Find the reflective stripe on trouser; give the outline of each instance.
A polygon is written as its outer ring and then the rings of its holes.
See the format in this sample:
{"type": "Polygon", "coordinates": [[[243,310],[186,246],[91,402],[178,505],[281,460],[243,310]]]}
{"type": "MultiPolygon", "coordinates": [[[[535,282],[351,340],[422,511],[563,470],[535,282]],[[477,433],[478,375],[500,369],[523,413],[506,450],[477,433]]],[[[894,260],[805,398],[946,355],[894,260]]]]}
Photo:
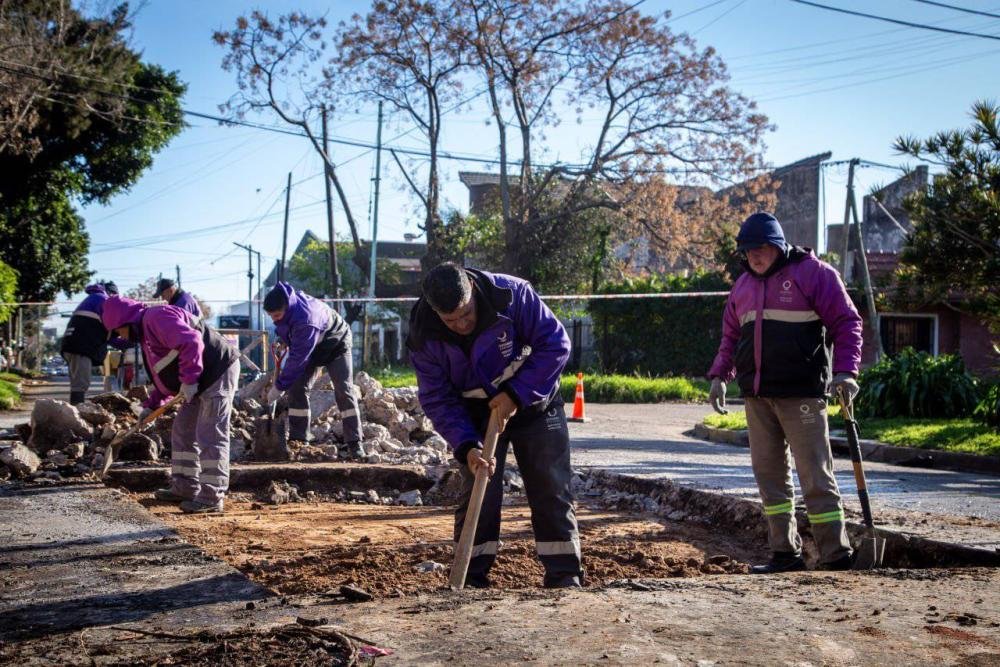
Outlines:
{"type": "Polygon", "coordinates": [[[851,553],[850,544],[846,534],[841,496],[833,472],[833,459],[830,447],[825,399],[813,398],[781,398],[773,399],[747,397],[745,403],[753,470],[758,486],[768,524],[770,549],[777,552],[801,552],[801,544],[794,513],[794,489],[791,471],[791,461],[793,456],[814,539],[818,548],[821,562],[831,562],[851,553]]]}
{"type": "MultiPolygon", "coordinates": [[[[344,442],[351,442],[362,440],[360,411],[353,387],[351,340],[347,337],[345,353],[337,356],[325,367],[331,379],[335,394],[335,399],[343,421],[344,442]]],[[[289,440],[308,440],[311,417],[309,394],[323,367],[309,367],[288,390],[289,400],[288,423],[289,421],[289,440]]]]}
{"type": "MultiPolygon", "coordinates": [[[[494,563],[499,545],[503,488],[503,472],[508,448],[512,446],[524,483],[525,491],[531,511],[531,520],[537,552],[545,570],[545,582],[554,581],[567,576],[582,576],[580,542],[570,483],[572,472],[570,464],[569,434],[563,409],[561,404],[515,427],[510,426],[499,440],[496,453],[497,467],[487,486],[474,542],[473,556],[470,562],[468,580],[473,581],[485,577],[494,563]]],[[[460,503],[456,511],[455,540],[460,536],[473,486],[474,479],[466,466],[461,466],[463,486],[460,503]]]]}
{"type": "Polygon", "coordinates": [[[220,378],[191,402],[182,404],[174,420],[171,433],[171,490],[179,495],[213,505],[223,499],[228,489],[229,473],[230,419],[239,373],[239,363],[232,363],[220,378]]]}
{"type": "Polygon", "coordinates": [[[92,375],[93,362],[91,358],[84,355],[66,352],[63,355],[67,362],[69,368],[70,386],[71,393],[81,393],[85,395],[90,386],[92,375]]]}

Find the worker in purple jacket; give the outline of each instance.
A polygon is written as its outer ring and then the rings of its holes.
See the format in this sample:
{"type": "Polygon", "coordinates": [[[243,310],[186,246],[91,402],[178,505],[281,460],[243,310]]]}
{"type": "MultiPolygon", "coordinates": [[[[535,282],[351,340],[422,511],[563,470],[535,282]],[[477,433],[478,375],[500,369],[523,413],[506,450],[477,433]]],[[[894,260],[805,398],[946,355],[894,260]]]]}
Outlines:
{"type": "Polygon", "coordinates": [[[89,285],[84,289],[87,295],[74,311],[70,319],[60,345],[60,351],[69,366],[70,382],[70,404],[75,405],[83,402],[90,385],[93,367],[102,365],[107,353],[108,333],[102,322],[103,305],[110,295],[116,295],[118,290],[114,282],[107,281],[89,285]]]}
{"type": "Polygon", "coordinates": [[[184,401],[173,422],[171,432],[171,474],[169,487],[157,490],[154,495],[159,500],[178,503],[185,513],[205,513],[222,512],[229,481],[230,418],[239,375],[239,350],[222,336],[186,311],[171,305],[146,306],[140,302],[116,296],[108,299],[104,306],[102,320],[107,329],[122,338],[140,344],[147,372],[155,387],[145,403],[142,418],[177,394],[184,395],[184,401]]]}
{"type": "Polygon", "coordinates": [[[843,390],[850,401],[860,390],[856,381],[861,358],[862,322],[835,268],[817,259],[810,249],[787,245],[780,223],[769,213],[755,213],[745,220],[736,239],[746,272],[734,284],[724,310],[722,342],[709,374],[712,381],[710,399],[714,410],[725,414],[726,381],[737,380],[745,401],[752,465],[767,519],[772,557],[768,564],[753,567],[753,573],[764,574],[805,569],[795,517],[794,491],[788,449],[794,458],[810,525],[819,551],[819,568],[833,570],[849,569],[852,563],[852,550],[846,534],[844,510],[834,474],[828,428],[826,393],[831,380],[829,372],[831,360],[826,340],[833,339],[832,391],[843,390]]]}
{"type": "Polygon", "coordinates": [[[157,282],[156,291],[153,298],[161,298],[170,305],[175,306],[189,312],[194,315],[196,320],[201,320],[203,315],[196,299],[189,293],[181,289],[176,284],[172,279],[162,278],[157,282]]]}
{"type": "Polygon", "coordinates": [[[289,283],[279,282],[266,295],[263,303],[264,309],[272,318],[277,338],[287,346],[288,352],[277,379],[265,399],[271,404],[288,391],[288,406],[289,440],[307,442],[310,437],[309,429],[311,418],[309,393],[322,368],[326,368],[330,376],[343,425],[344,456],[363,458],[361,416],[353,385],[352,335],[349,325],[339,314],[321,301],[293,288],[289,283]]]}
{"type": "Polygon", "coordinates": [[[565,329],[527,281],[511,276],[468,269],[447,262],[429,271],[423,283],[423,295],[411,311],[408,347],[418,380],[420,405],[447,442],[462,465],[463,495],[456,513],[455,540],[459,540],[477,470],[486,467],[491,475],[478,524],[465,585],[486,588],[499,545],[504,464],[509,445],[513,446],[530,506],[537,553],[545,569],[545,587],[579,587],[582,581],[580,540],[570,487],[571,476],[569,435],[558,381],[570,354],[570,341],[565,329]],[[483,440],[491,410],[496,410],[504,427],[493,460],[482,457],[483,440]]]}

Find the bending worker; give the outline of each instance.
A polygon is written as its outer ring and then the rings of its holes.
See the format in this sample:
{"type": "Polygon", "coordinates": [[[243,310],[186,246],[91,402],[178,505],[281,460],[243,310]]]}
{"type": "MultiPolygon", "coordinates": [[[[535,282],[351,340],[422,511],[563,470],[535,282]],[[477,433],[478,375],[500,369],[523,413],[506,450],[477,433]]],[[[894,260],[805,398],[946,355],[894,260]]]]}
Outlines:
{"type": "Polygon", "coordinates": [[[857,376],[861,357],[862,322],[835,268],[816,258],[811,249],[787,245],[780,223],[769,213],[755,213],[745,220],[736,239],[746,272],[734,284],[724,310],[722,342],[708,376],[712,379],[710,399],[717,412],[725,413],[726,382],[736,379],[744,396],[752,465],[767,519],[772,557],[769,563],[752,568],[753,573],[764,574],[805,569],[795,517],[794,491],[788,449],[794,458],[810,524],[819,552],[819,568],[833,570],[850,569],[852,552],[846,532],[844,510],[833,469],[825,397],[829,382],[830,354],[825,342],[829,336],[834,344],[832,391],[842,388],[850,401],[858,392],[857,376]]]}
{"type": "Polygon", "coordinates": [[[118,290],[114,282],[107,281],[90,285],[85,288],[86,296],[73,312],[61,342],[60,349],[61,354],[68,364],[70,379],[70,404],[76,405],[84,401],[91,382],[93,366],[103,364],[107,353],[108,333],[102,322],[103,307],[109,296],[118,294],[118,290]]]}
{"type": "Polygon", "coordinates": [[[174,419],[171,432],[171,486],[155,491],[158,500],[178,503],[185,513],[222,512],[229,481],[230,417],[239,374],[239,351],[219,334],[184,310],[171,305],[149,306],[127,298],[112,297],[104,304],[103,319],[105,327],[116,335],[141,344],[147,372],[155,386],[144,406],[143,418],[178,393],[184,395],[184,402],[174,419]]]}
{"type": "Polygon", "coordinates": [[[465,585],[486,588],[499,545],[504,464],[508,448],[512,444],[530,506],[537,552],[545,570],[543,584],[547,587],[579,587],[582,581],[580,541],[570,485],[571,477],[569,435],[559,385],[560,375],[570,355],[570,341],[564,327],[526,281],[511,276],[466,269],[453,263],[443,263],[429,272],[423,283],[423,294],[411,312],[408,346],[418,382],[420,404],[439,432],[445,437],[462,466],[463,492],[456,514],[455,540],[461,535],[477,469],[486,467],[490,472],[465,585]],[[504,427],[493,459],[485,460],[482,455],[483,439],[491,411],[496,410],[504,427]]]}
{"type": "Polygon", "coordinates": [[[196,299],[189,293],[179,288],[173,280],[165,278],[161,278],[157,283],[154,298],[161,298],[166,301],[169,305],[175,306],[187,311],[194,315],[196,320],[201,320],[203,315],[196,299]]]}
{"type": "Polygon", "coordinates": [[[309,393],[322,368],[326,368],[332,381],[336,402],[343,422],[344,455],[357,458],[363,458],[361,417],[353,386],[352,334],[349,325],[339,314],[320,301],[294,288],[286,282],[278,282],[265,297],[263,305],[275,325],[277,338],[287,346],[288,353],[277,379],[269,391],[265,401],[272,403],[288,392],[288,404],[289,440],[307,442],[310,437],[309,429],[311,421],[309,393]]]}

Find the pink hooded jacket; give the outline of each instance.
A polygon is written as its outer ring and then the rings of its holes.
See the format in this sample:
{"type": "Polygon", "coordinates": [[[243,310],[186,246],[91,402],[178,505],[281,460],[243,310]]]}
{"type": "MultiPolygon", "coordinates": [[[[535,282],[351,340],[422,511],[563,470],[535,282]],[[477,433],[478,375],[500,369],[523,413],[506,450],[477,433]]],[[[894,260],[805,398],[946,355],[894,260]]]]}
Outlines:
{"type": "Polygon", "coordinates": [[[151,372],[155,388],[143,406],[154,410],[176,393],[167,387],[159,376],[159,372],[176,359],[179,365],[179,377],[182,384],[197,384],[203,372],[203,353],[205,348],[202,333],[194,327],[193,314],[171,305],[149,306],[125,297],[112,296],[104,304],[102,318],[105,327],[110,331],[122,326],[131,325],[134,329],[133,340],[138,334],[140,321],[142,326],[141,344],[147,365],[151,372]]]}

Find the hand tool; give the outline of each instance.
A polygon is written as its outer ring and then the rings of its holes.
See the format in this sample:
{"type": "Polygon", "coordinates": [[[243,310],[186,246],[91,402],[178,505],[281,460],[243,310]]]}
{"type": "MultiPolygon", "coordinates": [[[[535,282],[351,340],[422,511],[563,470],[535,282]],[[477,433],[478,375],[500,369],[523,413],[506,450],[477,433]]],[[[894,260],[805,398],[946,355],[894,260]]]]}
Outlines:
{"type": "Polygon", "coordinates": [[[106,448],[104,454],[104,461],[99,477],[103,479],[125,440],[144,429],[159,417],[163,415],[168,409],[182,402],[184,398],[183,394],[178,393],[166,403],[154,410],[143,419],[137,421],[134,425],[124,432],[116,436],[106,448]]]}
{"type": "Polygon", "coordinates": [[[838,396],[842,410],[853,469],[864,521],[869,537],[863,538],[855,554],[853,569],[865,570],[882,567],[886,539],[878,537],[875,529],[868,490],[863,465],[860,444],[858,423],[854,418],[852,404],[842,388],[838,388],[838,396]]]}

